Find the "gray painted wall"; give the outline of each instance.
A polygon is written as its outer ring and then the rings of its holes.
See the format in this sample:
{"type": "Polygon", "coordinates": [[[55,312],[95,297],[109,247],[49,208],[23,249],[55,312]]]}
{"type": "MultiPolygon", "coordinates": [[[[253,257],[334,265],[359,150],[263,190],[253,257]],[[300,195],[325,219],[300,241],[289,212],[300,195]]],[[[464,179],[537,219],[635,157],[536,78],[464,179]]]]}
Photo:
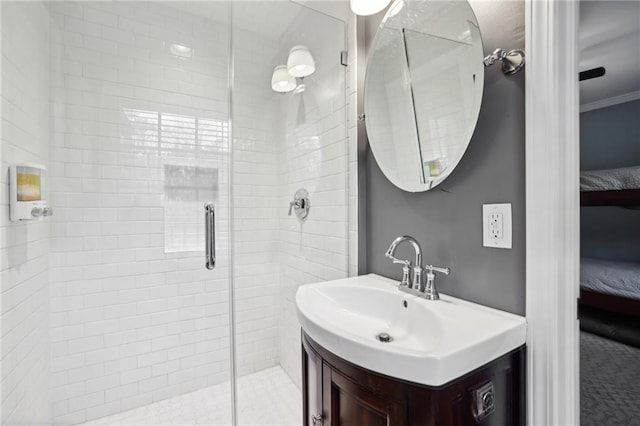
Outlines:
{"type": "MultiPolygon", "coordinates": [[[[468,150],[457,168],[443,184],[431,191],[420,193],[407,193],[393,186],[383,175],[370,152],[361,161],[367,175],[360,187],[367,195],[361,200],[365,207],[365,230],[359,242],[367,248],[360,261],[367,265],[366,271],[397,279],[401,278],[401,268],[384,257],[384,253],[392,240],[399,235],[413,235],[422,245],[425,262],[453,268],[451,275],[438,277],[437,284],[441,292],[468,300],[519,314],[525,314],[525,247],[524,90],[524,71],[515,76],[504,76],[497,66],[486,70],[484,95],[479,120],[468,150]],[[512,203],[513,223],[513,250],[486,248],[482,246],[482,203],[512,203]]],[[[524,49],[524,2],[503,1],[479,2],[472,0],[471,4],[477,16],[483,38],[485,54],[491,53],[495,48],[512,49],[524,49]]],[[[380,16],[370,18],[366,38],[370,44],[380,16]]],[[[398,255],[412,256],[408,250],[404,252],[398,250],[398,255]]]]}
{"type": "MultiPolygon", "coordinates": [[[[581,150],[580,159],[581,170],[588,170],[634,166],[640,165],[640,100],[629,102],[583,113],[580,117],[581,150]]],[[[640,210],[633,210],[615,207],[581,207],[581,252],[583,256],[617,260],[640,261],[640,210]]]]}

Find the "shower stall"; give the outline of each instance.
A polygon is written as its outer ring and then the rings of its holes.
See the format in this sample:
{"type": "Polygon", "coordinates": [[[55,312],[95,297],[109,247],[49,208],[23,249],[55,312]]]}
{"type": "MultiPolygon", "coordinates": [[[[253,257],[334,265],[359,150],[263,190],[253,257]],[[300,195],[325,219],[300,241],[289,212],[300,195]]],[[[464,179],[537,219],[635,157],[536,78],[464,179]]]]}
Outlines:
{"type": "Polygon", "coordinates": [[[303,5],[289,1],[214,1],[204,2],[128,1],[1,2],[1,97],[0,330],[0,424],[5,425],[145,424],[278,425],[301,423],[300,330],[296,317],[295,291],[302,284],[346,277],[349,269],[348,155],[346,21],[315,10],[311,1],[303,5]],[[21,164],[37,164],[46,171],[38,178],[38,194],[48,203],[53,216],[17,221],[9,216],[9,168],[21,164]],[[303,187],[309,194],[309,216],[303,220],[287,213],[295,193],[303,187]],[[312,65],[302,78],[285,65],[294,46],[312,65]],[[214,244],[215,268],[205,268],[205,244],[214,244]],[[213,228],[206,232],[204,203],[214,204],[213,228]],[[274,68],[289,72],[280,87],[274,68]]]}

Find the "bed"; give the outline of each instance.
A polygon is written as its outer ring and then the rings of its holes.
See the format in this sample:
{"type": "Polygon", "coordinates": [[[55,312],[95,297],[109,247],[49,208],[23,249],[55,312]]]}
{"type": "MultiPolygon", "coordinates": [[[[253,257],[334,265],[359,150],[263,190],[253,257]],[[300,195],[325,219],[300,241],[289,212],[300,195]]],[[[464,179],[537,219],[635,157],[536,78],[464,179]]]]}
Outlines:
{"type": "Polygon", "coordinates": [[[615,313],[640,317],[640,263],[634,262],[624,262],[601,259],[587,258],[581,258],[581,305],[615,313]]]}
{"type": "MultiPolygon", "coordinates": [[[[585,258],[581,260],[581,280],[579,314],[581,329],[610,339],[640,347],[640,263],[630,262],[620,262],[602,259],[585,258]]],[[[616,206],[640,209],[640,166],[604,170],[583,171],[580,176],[581,206],[616,206]]]]}
{"type": "Polygon", "coordinates": [[[580,177],[581,205],[586,206],[611,206],[634,207],[640,206],[640,166],[601,170],[585,171],[581,172],[580,177]]]}
{"type": "Polygon", "coordinates": [[[580,279],[581,283],[579,312],[580,326],[581,330],[586,331],[613,340],[640,348],[640,263],[634,262],[623,262],[590,258],[582,258],[580,279]]]}

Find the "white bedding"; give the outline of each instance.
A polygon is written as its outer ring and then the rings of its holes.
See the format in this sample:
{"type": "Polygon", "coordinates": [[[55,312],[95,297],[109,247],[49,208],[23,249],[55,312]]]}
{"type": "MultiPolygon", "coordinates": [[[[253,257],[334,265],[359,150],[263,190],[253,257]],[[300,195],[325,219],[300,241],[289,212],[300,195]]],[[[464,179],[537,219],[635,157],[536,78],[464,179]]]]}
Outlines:
{"type": "Polygon", "coordinates": [[[581,258],[581,287],[592,291],[630,298],[640,299],[640,263],[630,262],[623,262],[590,258],[581,258]]]}
{"type": "Polygon", "coordinates": [[[603,170],[583,171],[580,175],[580,191],[600,191],[630,189],[640,189],[640,166],[629,167],[603,170]]]}

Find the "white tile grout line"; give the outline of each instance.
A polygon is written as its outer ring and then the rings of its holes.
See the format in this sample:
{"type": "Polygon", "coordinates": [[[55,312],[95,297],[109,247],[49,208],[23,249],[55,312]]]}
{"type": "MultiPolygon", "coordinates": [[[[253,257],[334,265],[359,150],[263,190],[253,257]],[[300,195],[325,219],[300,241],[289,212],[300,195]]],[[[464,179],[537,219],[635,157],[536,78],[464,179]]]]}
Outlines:
{"type": "MultiPolygon", "coordinates": [[[[221,426],[231,424],[231,407],[230,384],[226,382],[197,391],[175,397],[114,415],[84,423],[83,426],[118,426],[167,425],[176,426],[199,425],[221,426]]],[[[238,381],[238,421],[240,425],[280,426],[301,424],[302,416],[302,408],[301,393],[281,367],[277,366],[241,377],[238,381]]]]}

